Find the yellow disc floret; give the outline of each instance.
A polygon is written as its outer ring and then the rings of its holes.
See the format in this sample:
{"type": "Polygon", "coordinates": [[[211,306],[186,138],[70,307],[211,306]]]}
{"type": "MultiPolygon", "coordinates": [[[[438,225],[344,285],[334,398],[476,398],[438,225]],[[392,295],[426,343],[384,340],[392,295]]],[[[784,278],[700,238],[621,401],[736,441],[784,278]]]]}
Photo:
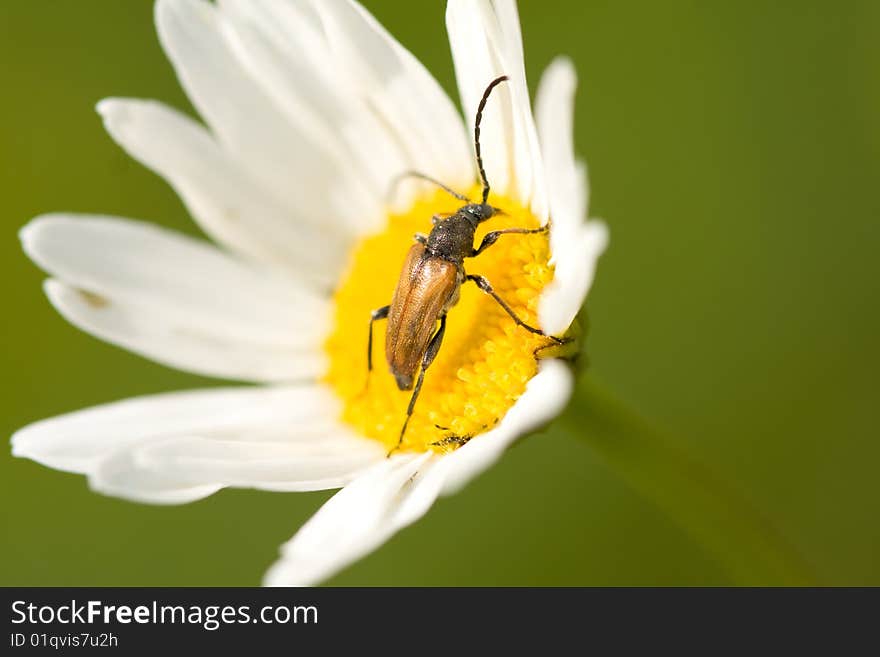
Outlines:
{"type": "MultiPolygon", "coordinates": [[[[447,451],[494,427],[524,391],[527,383],[537,373],[537,355],[550,344],[549,338],[523,330],[492,298],[471,283],[463,284],[459,302],[449,310],[445,336],[437,356],[426,372],[424,383],[400,449],[447,451]]],[[[343,401],[343,420],[364,435],[380,441],[390,449],[396,446],[412,391],[400,391],[389,372],[384,351],[385,322],[377,322],[374,328],[373,372],[367,375],[367,333],[371,310],[390,304],[406,254],[418,232],[429,233],[432,215],[456,212],[462,203],[442,192],[418,200],[406,213],[390,215],[385,230],[362,240],[354,249],[352,261],[334,297],[335,311],[333,330],[325,345],[330,363],[327,380],[343,401]]],[[[553,278],[547,233],[505,235],[483,253],[464,262],[467,273],[483,275],[522,320],[536,327],[539,294],[553,278]]],[[[475,244],[489,231],[512,227],[535,228],[540,224],[528,210],[506,198],[493,195],[488,201],[504,211],[478,227],[475,244]]]]}

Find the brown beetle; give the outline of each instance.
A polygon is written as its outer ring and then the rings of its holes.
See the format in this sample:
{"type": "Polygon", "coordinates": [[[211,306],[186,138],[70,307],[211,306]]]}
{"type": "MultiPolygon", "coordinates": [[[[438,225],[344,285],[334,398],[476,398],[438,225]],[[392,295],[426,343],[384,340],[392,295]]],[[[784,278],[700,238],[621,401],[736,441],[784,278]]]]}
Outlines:
{"type": "MultiPolygon", "coordinates": [[[[416,172],[407,172],[404,176],[417,177],[437,185],[466,204],[450,216],[433,216],[433,229],[428,236],[416,235],[416,241],[407,254],[391,304],[373,311],[370,318],[368,340],[368,370],[372,370],[372,334],[374,321],[387,318],[385,350],[389,368],[400,390],[413,390],[398,441],[391,453],[400,447],[421,388],[426,371],[438,353],[445,331],[447,311],[458,302],[461,284],[472,280],[479,289],[493,297],[518,325],[534,334],[545,335],[542,331],[523,322],[503,299],[495,293],[489,281],[481,276],[467,274],[463,264],[464,258],[477,256],[494,243],[501,235],[514,233],[527,234],[544,232],[548,229],[546,225],[538,229],[510,228],[487,233],[477,248],[473,246],[476,227],[500,211],[487,203],[490,188],[483,165],[479,141],[482,113],[493,88],[509,78],[501,76],[490,83],[483,94],[476,113],[474,132],[475,152],[482,184],[482,202],[475,203],[429,176],[416,172]],[[418,370],[418,377],[413,388],[413,383],[418,370]]],[[[546,336],[558,343],[564,342],[558,338],[546,336]]]]}

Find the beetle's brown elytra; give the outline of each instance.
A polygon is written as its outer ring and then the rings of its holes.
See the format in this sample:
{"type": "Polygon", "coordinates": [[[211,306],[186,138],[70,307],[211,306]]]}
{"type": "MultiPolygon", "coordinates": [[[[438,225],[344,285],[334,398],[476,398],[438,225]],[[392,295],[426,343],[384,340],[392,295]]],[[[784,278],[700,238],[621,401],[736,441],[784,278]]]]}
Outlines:
{"type": "MultiPolygon", "coordinates": [[[[416,235],[416,243],[411,246],[405,260],[390,304],[373,311],[369,323],[367,365],[372,370],[372,335],[374,321],[386,319],[385,352],[388,366],[400,391],[413,390],[395,447],[389,451],[389,455],[401,447],[427,371],[439,351],[446,329],[447,312],[458,302],[461,285],[468,281],[474,282],[479,289],[494,299],[519,327],[537,335],[545,336],[541,330],[524,322],[504,299],[497,294],[488,280],[482,276],[466,273],[463,259],[478,256],[505,234],[534,234],[548,231],[547,225],[537,228],[510,228],[492,231],[486,234],[476,249],[474,243],[477,226],[502,211],[487,203],[490,190],[483,163],[480,144],[480,127],[483,111],[493,89],[508,78],[503,75],[493,80],[486,88],[477,108],[474,127],[474,148],[482,186],[482,201],[474,204],[466,197],[419,171],[403,174],[431,182],[466,204],[452,214],[433,216],[433,227],[428,236],[416,235]]],[[[546,336],[556,343],[563,343],[558,337],[546,336]]]]}

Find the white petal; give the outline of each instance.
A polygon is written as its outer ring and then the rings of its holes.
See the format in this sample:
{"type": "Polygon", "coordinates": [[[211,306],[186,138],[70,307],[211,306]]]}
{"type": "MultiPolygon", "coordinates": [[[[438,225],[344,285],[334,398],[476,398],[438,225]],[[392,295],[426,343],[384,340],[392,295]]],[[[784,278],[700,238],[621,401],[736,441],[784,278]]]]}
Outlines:
{"type": "Polygon", "coordinates": [[[581,307],[592,284],[598,260],[606,248],[609,240],[607,227],[601,221],[593,220],[577,229],[571,237],[554,252],[555,264],[554,279],[543,291],[539,300],[539,314],[540,326],[550,335],[561,335],[571,324],[581,307]]]}
{"type": "Polygon", "coordinates": [[[549,216],[548,203],[540,150],[532,117],[524,66],[522,43],[517,10],[514,0],[449,0],[446,19],[463,109],[469,121],[473,121],[480,98],[489,82],[502,74],[508,74],[510,81],[496,88],[486,107],[481,127],[481,144],[489,182],[497,190],[511,194],[522,203],[529,205],[536,216],[543,221],[549,216]]]}
{"type": "Polygon", "coordinates": [[[574,148],[574,99],[577,82],[575,69],[569,58],[557,57],[545,70],[540,82],[536,98],[536,123],[546,171],[553,228],[557,235],[551,235],[551,239],[560,241],[551,245],[557,247],[567,229],[582,225],[586,219],[588,210],[588,187],[584,169],[576,163],[574,148]]]}
{"type": "Polygon", "coordinates": [[[297,586],[310,585],[325,579],[378,547],[399,530],[425,513],[439,493],[439,480],[429,475],[434,464],[441,462],[442,458],[430,453],[397,455],[379,462],[335,495],[281,548],[282,556],[267,572],[263,583],[270,586],[297,586]]]}
{"type": "Polygon", "coordinates": [[[168,181],[184,202],[193,217],[209,236],[232,250],[254,259],[293,271],[299,276],[324,288],[332,286],[344,264],[345,250],[352,240],[331,224],[322,226],[311,221],[303,221],[295,208],[287,207],[231,153],[221,147],[205,128],[182,114],[157,102],[112,98],[101,101],[97,107],[108,132],[130,155],[168,181]]]}
{"type": "Polygon", "coordinates": [[[158,304],[141,303],[109,296],[97,296],[86,290],[72,287],[54,279],[48,279],[43,286],[48,298],[59,313],[72,324],[102,340],[116,345],[166,366],[207,376],[257,382],[308,380],[319,377],[326,367],[326,360],[320,353],[279,349],[227,338],[214,332],[216,325],[198,326],[196,322],[167,316],[174,309],[158,304]]]}
{"type": "Polygon", "coordinates": [[[469,137],[451,101],[431,75],[417,59],[397,42],[365,9],[350,0],[310,0],[311,6],[320,17],[332,54],[339,66],[345,82],[361,99],[364,104],[380,116],[381,122],[393,129],[393,136],[402,146],[407,166],[437,178],[451,186],[461,188],[471,184],[474,179],[469,137]]]}
{"type": "Polygon", "coordinates": [[[258,0],[223,0],[219,6],[229,17],[229,40],[237,56],[252,77],[289,117],[290,121],[319,140],[334,156],[341,170],[346,170],[345,183],[364,187],[370,196],[362,194],[359,206],[349,206],[351,229],[359,235],[378,228],[384,219],[384,208],[391,180],[409,166],[398,143],[395,130],[381,121],[347,80],[341,65],[333,56],[318,19],[307,3],[269,2],[258,0]]]}
{"type": "Polygon", "coordinates": [[[384,218],[384,201],[391,173],[378,180],[373,177],[394,154],[382,147],[393,147],[389,139],[381,140],[382,127],[376,123],[372,114],[349,97],[339,94],[326,83],[334,78],[328,70],[326,52],[320,65],[312,61],[314,45],[324,46],[308,21],[299,17],[296,6],[291,3],[274,3],[235,0],[221,3],[221,7],[229,16],[226,35],[237,58],[253,79],[284,113],[292,126],[308,135],[324,149],[336,168],[336,174],[327,178],[325,186],[311,191],[312,196],[329,199],[342,193],[334,210],[349,232],[360,235],[377,229],[384,218]],[[286,21],[293,29],[285,30],[278,24],[272,8],[291,20],[286,21]]]}
{"type": "Polygon", "coordinates": [[[105,216],[56,213],[39,216],[21,230],[20,236],[25,252],[46,271],[70,284],[101,294],[138,297],[148,301],[163,302],[194,308],[228,335],[292,346],[313,346],[326,332],[327,302],[320,295],[302,288],[295,281],[229,256],[206,242],[171,231],[150,223],[105,216]]]}
{"type": "Polygon", "coordinates": [[[89,475],[89,485],[91,489],[102,494],[136,502],[155,504],[185,504],[207,497],[218,491],[223,486],[199,484],[183,479],[173,477],[161,472],[152,471],[139,468],[130,452],[117,452],[102,461],[89,475]]]}
{"type": "Polygon", "coordinates": [[[494,464],[515,440],[549,422],[563,410],[569,400],[573,386],[573,377],[569,366],[557,359],[549,359],[541,362],[538,374],[529,381],[526,390],[495,428],[464,445],[442,459],[443,481],[443,495],[454,494],[476,476],[494,464]]]}
{"type": "Polygon", "coordinates": [[[64,282],[49,280],[45,287],[50,300],[69,321],[103,339],[172,366],[204,374],[259,381],[291,380],[320,374],[324,364],[319,346],[327,330],[330,310],[327,302],[275,275],[240,262],[205,243],[140,222],[95,216],[46,215],[31,222],[20,232],[24,249],[35,262],[64,282]]]}
{"type": "Polygon", "coordinates": [[[539,86],[536,105],[537,123],[547,174],[552,220],[550,238],[552,261],[555,266],[554,280],[542,294],[539,307],[540,324],[549,334],[561,334],[567,329],[582,306],[593,279],[598,258],[607,246],[608,237],[605,225],[596,221],[586,223],[588,208],[588,186],[585,167],[576,161],[573,143],[574,94],[576,86],[576,75],[570,60],[558,57],[546,70],[539,86]]]}
{"type": "Polygon", "coordinates": [[[13,455],[32,459],[50,467],[88,475],[91,487],[103,493],[143,502],[181,503],[204,497],[225,486],[250,487],[272,490],[313,490],[343,486],[375,462],[385,462],[385,451],[379,443],[354,436],[337,422],[338,402],[330,391],[322,387],[287,387],[283,388],[233,388],[179,392],[136,398],[99,406],[38,422],[19,431],[12,437],[13,455]]]}
{"type": "Polygon", "coordinates": [[[191,435],[217,435],[227,438],[258,429],[262,431],[282,427],[307,427],[338,413],[337,403],[331,393],[320,387],[243,387],[185,391],[131,398],[78,411],[37,422],[17,431],[12,440],[14,456],[30,458],[50,467],[72,472],[86,473],[107,456],[118,449],[127,449],[151,439],[191,435]]]}
{"type": "Polygon", "coordinates": [[[356,474],[385,457],[385,451],[377,441],[365,440],[346,433],[340,426],[335,431],[317,439],[280,441],[264,440],[264,436],[257,432],[246,441],[198,437],[181,437],[147,444],[135,451],[137,462],[143,469],[170,477],[176,477],[199,482],[218,482],[226,486],[247,487],[278,491],[307,491],[341,487],[348,483],[356,474]]]}
{"type": "Polygon", "coordinates": [[[190,99],[224,147],[236,161],[242,161],[260,183],[272,190],[274,196],[288,207],[296,224],[307,223],[330,230],[346,225],[345,213],[355,212],[362,199],[355,194],[361,187],[355,182],[348,181],[333,154],[317,137],[290,120],[239,61],[229,39],[228,19],[214,5],[203,0],[159,0],[156,5],[156,21],[160,39],[190,99]]]}

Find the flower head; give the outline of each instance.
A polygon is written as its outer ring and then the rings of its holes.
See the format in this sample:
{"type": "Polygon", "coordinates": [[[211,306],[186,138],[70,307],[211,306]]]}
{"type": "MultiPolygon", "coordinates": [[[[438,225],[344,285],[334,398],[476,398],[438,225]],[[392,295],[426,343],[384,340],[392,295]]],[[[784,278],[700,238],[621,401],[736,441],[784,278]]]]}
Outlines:
{"type": "Polygon", "coordinates": [[[449,0],[447,22],[465,120],[423,66],[353,0],[158,0],[155,18],[162,43],[205,126],[157,102],[108,98],[97,105],[108,131],[128,153],[171,183],[213,244],[131,220],[100,216],[44,215],[24,227],[21,240],[28,255],[51,275],[44,286],[51,303],[72,323],[98,337],[175,368],[258,385],[169,393],[121,401],[32,424],[13,436],[13,452],[52,467],[85,474],[96,491],[137,501],[168,504],[194,501],[230,485],[280,491],[342,488],[282,549],[282,556],[265,577],[268,584],[314,584],[377,547],[401,528],[422,516],[439,496],[453,492],[498,459],[514,439],[554,418],[568,400],[573,378],[551,336],[569,334],[607,240],[603,224],[587,220],[587,175],[572,150],[574,71],[567,59],[555,60],[541,79],[534,120],[525,79],[518,15],[513,0],[449,0]],[[409,179],[389,198],[392,183],[407,171],[418,171],[471,198],[480,198],[470,127],[486,84],[504,73],[510,80],[496,89],[483,114],[481,144],[495,216],[478,227],[475,247],[487,232],[513,227],[532,231],[507,235],[447,278],[447,299],[424,321],[430,330],[448,309],[449,318],[417,401],[386,370],[383,338],[375,341],[373,373],[367,374],[366,338],[370,312],[391,303],[414,233],[431,231],[431,218],[456,214],[463,202],[421,179],[409,179]],[[465,273],[484,277],[496,298],[483,285],[463,285],[465,273]],[[412,406],[405,436],[400,430],[412,406]]]}

